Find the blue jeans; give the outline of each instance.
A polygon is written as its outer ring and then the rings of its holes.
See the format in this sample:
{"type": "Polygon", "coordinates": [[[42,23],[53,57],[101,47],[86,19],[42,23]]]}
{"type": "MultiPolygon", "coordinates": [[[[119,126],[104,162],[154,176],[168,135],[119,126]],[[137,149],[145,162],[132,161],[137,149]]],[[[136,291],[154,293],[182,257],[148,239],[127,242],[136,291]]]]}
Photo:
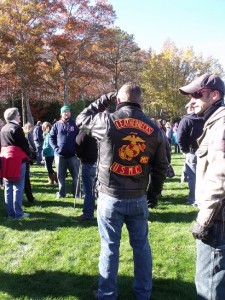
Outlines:
{"type": "Polygon", "coordinates": [[[90,217],[91,219],[94,215],[95,201],[94,184],[94,180],[96,175],[96,164],[90,164],[82,163],[82,185],[84,194],[84,198],[83,215],[86,217],[90,217]]]}
{"type": "Polygon", "coordinates": [[[118,295],[117,281],[117,277],[119,261],[119,252],[121,235],[123,224],[125,223],[128,231],[130,244],[133,250],[134,270],[134,282],[133,287],[137,300],[149,300],[151,294],[152,284],[152,260],[151,251],[148,240],[148,210],[146,196],[142,196],[137,198],[123,199],[118,199],[103,193],[99,193],[97,213],[98,227],[101,240],[101,248],[99,262],[99,274],[100,272],[98,293],[99,299],[116,299],[118,295]]]}
{"type": "Polygon", "coordinates": [[[42,153],[43,143],[38,141],[34,141],[34,142],[36,149],[36,156],[37,164],[40,165],[41,165],[42,159],[42,153]]]}
{"type": "Polygon", "coordinates": [[[189,194],[188,197],[188,203],[191,204],[195,203],[195,192],[196,174],[196,167],[197,159],[196,155],[189,153],[188,152],[185,156],[185,163],[186,173],[188,177],[189,194]]]}
{"type": "Polygon", "coordinates": [[[71,192],[74,196],[75,195],[77,184],[79,169],[80,162],[77,158],[76,156],[71,157],[67,158],[61,157],[57,155],[55,155],[55,162],[56,168],[58,175],[59,195],[61,197],[66,197],[66,173],[68,168],[72,178],[72,183],[71,192]]]}
{"type": "Polygon", "coordinates": [[[5,189],[4,188],[5,202],[6,206],[7,216],[13,218],[20,218],[24,213],[22,207],[23,197],[24,191],[24,187],[26,168],[26,163],[22,163],[21,168],[19,181],[13,182],[15,181],[10,181],[6,179],[4,179],[5,189]]]}
{"type": "Polygon", "coordinates": [[[197,292],[197,300],[225,300],[225,223],[215,223],[210,230],[210,239],[206,244],[197,239],[197,251],[196,274],[195,280],[197,292]]]}

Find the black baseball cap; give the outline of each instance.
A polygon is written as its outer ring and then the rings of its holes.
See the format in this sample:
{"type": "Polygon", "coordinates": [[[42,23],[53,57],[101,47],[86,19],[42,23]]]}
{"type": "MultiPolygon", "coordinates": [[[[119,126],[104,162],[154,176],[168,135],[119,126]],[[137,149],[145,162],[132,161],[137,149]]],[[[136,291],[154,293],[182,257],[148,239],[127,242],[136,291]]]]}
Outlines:
{"type": "Polygon", "coordinates": [[[218,76],[218,75],[206,73],[199,77],[198,77],[195,79],[189,84],[180,88],[179,89],[180,93],[184,95],[192,94],[204,88],[208,88],[210,89],[219,91],[223,93],[224,95],[225,91],[225,88],[223,80],[218,76]]]}

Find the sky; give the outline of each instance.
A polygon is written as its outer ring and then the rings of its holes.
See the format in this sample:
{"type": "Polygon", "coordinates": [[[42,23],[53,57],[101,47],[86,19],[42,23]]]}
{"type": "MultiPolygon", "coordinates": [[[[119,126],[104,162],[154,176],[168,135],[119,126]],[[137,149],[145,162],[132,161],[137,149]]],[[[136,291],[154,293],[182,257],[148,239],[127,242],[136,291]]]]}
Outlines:
{"type": "Polygon", "coordinates": [[[192,46],[195,54],[202,54],[204,58],[211,56],[216,60],[217,58],[225,71],[225,0],[108,0],[116,12],[117,18],[114,24],[129,34],[133,34],[135,41],[141,49],[148,50],[150,47],[158,53],[162,50],[164,42],[169,39],[174,42],[178,49],[186,49],[192,46]]]}

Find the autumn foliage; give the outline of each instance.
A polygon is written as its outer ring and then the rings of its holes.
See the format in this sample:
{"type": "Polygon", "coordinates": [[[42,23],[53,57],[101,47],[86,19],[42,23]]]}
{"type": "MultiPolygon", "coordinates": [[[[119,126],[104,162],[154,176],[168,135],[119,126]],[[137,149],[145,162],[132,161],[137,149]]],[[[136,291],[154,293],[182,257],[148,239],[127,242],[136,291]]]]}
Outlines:
{"type": "Polygon", "coordinates": [[[91,101],[103,93],[116,90],[126,81],[135,81],[144,87],[144,109],[150,115],[159,115],[162,110],[173,116],[181,113],[178,109],[181,98],[177,91],[180,84],[187,82],[201,71],[216,68],[218,72],[222,72],[218,63],[211,59],[204,61],[201,57],[196,58],[192,49],[181,51],[172,44],[168,42],[159,55],[150,50],[147,52],[139,48],[134,39],[133,35],[129,34],[114,26],[115,12],[107,0],[17,0],[0,0],[0,112],[6,107],[20,104],[24,122],[28,121],[32,123],[38,119],[45,119],[53,113],[53,103],[72,105],[80,101],[91,101]]]}

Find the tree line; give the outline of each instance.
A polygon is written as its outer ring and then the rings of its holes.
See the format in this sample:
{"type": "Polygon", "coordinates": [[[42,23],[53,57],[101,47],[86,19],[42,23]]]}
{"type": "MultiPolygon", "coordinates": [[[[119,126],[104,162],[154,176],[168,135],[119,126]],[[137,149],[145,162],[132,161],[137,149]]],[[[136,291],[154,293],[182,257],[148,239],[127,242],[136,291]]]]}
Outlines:
{"type": "Polygon", "coordinates": [[[34,123],[38,119],[55,118],[59,111],[59,107],[64,104],[72,106],[76,115],[88,102],[107,92],[117,90],[124,82],[132,80],[140,84],[143,89],[143,107],[146,113],[153,117],[177,118],[183,113],[186,99],[178,94],[178,88],[190,81],[196,76],[205,72],[216,72],[223,77],[223,70],[219,62],[211,57],[205,59],[200,55],[196,55],[192,47],[185,49],[178,49],[173,41],[165,41],[161,52],[157,54],[151,48],[147,51],[140,49],[133,36],[114,26],[116,14],[112,6],[105,0],[90,1],[86,0],[0,0],[0,108],[0,113],[7,107],[16,105],[21,107],[24,122],[28,121],[34,123]]]}

